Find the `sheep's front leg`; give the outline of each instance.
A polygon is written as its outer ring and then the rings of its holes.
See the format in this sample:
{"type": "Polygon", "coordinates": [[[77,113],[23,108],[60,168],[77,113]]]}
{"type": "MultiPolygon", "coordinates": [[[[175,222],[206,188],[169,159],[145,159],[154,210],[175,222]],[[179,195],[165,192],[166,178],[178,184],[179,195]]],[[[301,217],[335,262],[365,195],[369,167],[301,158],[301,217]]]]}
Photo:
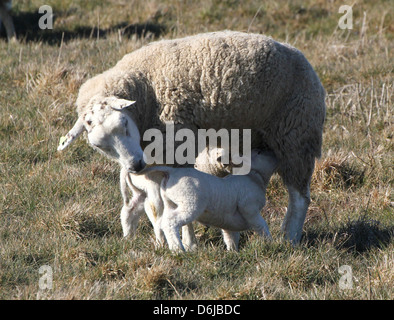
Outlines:
{"type": "Polygon", "coordinates": [[[310,201],[310,197],[309,184],[306,191],[304,195],[296,189],[288,185],[289,199],[289,203],[286,215],[282,225],[282,231],[284,232],[285,238],[291,241],[293,245],[299,243],[300,239],[301,239],[303,226],[307,212],[310,201]]]}
{"type": "Polygon", "coordinates": [[[222,233],[225,244],[228,251],[238,251],[238,246],[240,237],[240,233],[238,232],[230,231],[222,229],[222,233]]]}

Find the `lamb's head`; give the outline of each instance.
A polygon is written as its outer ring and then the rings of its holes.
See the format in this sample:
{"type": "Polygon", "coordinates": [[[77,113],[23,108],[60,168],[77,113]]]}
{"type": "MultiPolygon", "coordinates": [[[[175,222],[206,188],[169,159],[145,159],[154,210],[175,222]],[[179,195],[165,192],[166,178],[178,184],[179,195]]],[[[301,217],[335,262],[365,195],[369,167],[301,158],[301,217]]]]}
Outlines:
{"type": "Polygon", "coordinates": [[[264,151],[257,149],[253,149],[251,153],[251,174],[253,174],[253,171],[257,171],[260,174],[264,181],[265,187],[268,183],[270,178],[277,168],[278,164],[278,161],[273,152],[269,151],[264,151]]]}
{"type": "Polygon", "coordinates": [[[225,155],[225,149],[218,147],[210,148],[212,147],[207,147],[201,151],[195,160],[194,168],[200,171],[221,177],[223,177],[231,173],[231,168],[229,163],[225,163],[221,160],[225,155]]]}
{"type": "Polygon", "coordinates": [[[143,151],[140,145],[140,133],[135,123],[125,110],[132,107],[135,101],[126,100],[113,97],[93,97],[89,102],[85,109],[87,112],[80,116],[74,126],[65,137],[61,138],[58,150],[62,150],[74,141],[82,132],[86,130],[89,143],[97,150],[120,163],[127,171],[135,173],[143,169],[146,165],[143,159],[143,151]]]}

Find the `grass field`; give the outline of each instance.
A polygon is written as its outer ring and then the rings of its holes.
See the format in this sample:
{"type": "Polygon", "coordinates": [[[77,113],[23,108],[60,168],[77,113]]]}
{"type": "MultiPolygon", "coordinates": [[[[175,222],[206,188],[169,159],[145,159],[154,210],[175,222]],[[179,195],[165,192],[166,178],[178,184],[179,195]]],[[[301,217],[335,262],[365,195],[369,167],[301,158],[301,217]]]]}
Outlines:
{"type": "Polygon", "coordinates": [[[308,1],[206,0],[198,1],[156,0],[136,1],[23,0],[15,2],[13,11],[19,42],[9,44],[4,37],[0,38],[0,299],[394,299],[394,201],[393,196],[394,164],[393,69],[394,23],[390,1],[308,1]],[[61,154],[56,151],[57,143],[77,119],[74,105],[80,85],[90,77],[111,67],[125,54],[156,39],[169,38],[225,29],[263,33],[298,47],[315,68],[327,92],[327,116],[324,133],[323,157],[316,163],[311,192],[312,201],[306,220],[301,245],[293,247],[280,239],[280,226],[287,207],[287,194],[278,176],[272,178],[267,194],[267,205],[263,212],[274,238],[273,242],[263,242],[253,233],[243,233],[239,253],[226,252],[218,229],[195,226],[200,249],[196,252],[175,255],[165,248],[155,249],[153,231],[147,218],[143,219],[133,241],[123,239],[119,216],[122,203],[119,187],[119,167],[94,151],[82,138],[61,154]],[[38,7],[44,4],[50,5],[55,15],[52,30],[39,30],[38,25],[38,7]],[[338,29],[339,6],[353,3],[353,30],[338,29]],[[346,266],[347,273],[339,273],[340,266],[346,266]],[[46,280],[52,272],[52,287],[46,280]],[[352,282],[342,282],[348,275],[352,282]]]}

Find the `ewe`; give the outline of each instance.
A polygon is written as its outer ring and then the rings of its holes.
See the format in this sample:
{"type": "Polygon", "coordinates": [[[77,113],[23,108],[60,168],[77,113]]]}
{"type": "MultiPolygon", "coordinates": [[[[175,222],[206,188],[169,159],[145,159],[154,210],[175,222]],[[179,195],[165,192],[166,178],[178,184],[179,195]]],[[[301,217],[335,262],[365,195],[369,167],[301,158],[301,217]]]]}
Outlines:
{"type": "MultiPolygon", "coordinates": [[[[99,148],[106,154],[118,160],[129,172],[138,172],[144,168],[143,149],[148,143],[140,139],[147,129],[154,128],[165,131],[165,121],[172,121],[180,128],[188,128],[195,132],[199,129],[252,129],[252,148],[272,150],[278,160],[278,172],[286,185],[289,195],[289,204],[282,228],[286,237],[294,243],[299,242],[310,199],[310,182],[314,167],[315,160],[321,153],[323,123],[325,116],[324,89],[312,67],[300,51],[286,44],[282,44],[262,35],[228,31],[204,34],[173,40],[165,40],[152,43],[124,56],[113,68],[92,78],[81,86],[77,102],[78,120],[68,134],[62,139],[58,149],[63,150],[85,130],[89,131],[91,127],[85,116],[95,106],[110,103],[118,104],[114,98],[112,102],[106,101],[109,97],[137,101],[133,105],[125,106],[120,113],[129,114],[128,129],[119,141],[113,139],[111,132],[107,132],[107,141],[115,143],[106,145],[106,149],[99,148]]],[[[111,113],[118,113],[120,108],[115,108],[111,113]]],[[[114,132],[120,137],[115,127],[114,132]]]]}

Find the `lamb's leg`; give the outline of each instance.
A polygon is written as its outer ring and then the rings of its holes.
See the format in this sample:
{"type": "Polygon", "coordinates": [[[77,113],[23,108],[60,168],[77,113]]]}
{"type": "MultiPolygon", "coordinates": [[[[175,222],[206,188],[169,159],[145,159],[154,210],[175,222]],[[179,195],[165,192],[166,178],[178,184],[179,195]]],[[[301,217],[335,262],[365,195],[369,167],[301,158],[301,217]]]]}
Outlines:
{"type": "Polygon", "coordinates": [[[294,244],[298,244],[301,238],[303,226],[307,212],[310,201],[310,197],[309,184],[307,190],[304,194],[297,189],[290,186],[287,187],[289,194],[289,202],[286,215],[282,225],[282,230],[284,233],[286,239],[290,240],[294,244]]]}
{"type": "Polygon", "coordinates": [[[158,222],[152,227],[154,227],[154,231],[156,239],[156,247],[163,247],[166,242],[166,240],[164,232],[161,226],[161,222],[160,221],[156,221],[158,222]]]}
{"type": "Polygon", "coordinates": [[[124,237],[133,236],[138,225],[138,222],[141,216],[144,211],[144,201],[146,196],[137,189],[130,183],[128,183],[129,178],[128,173],[126,169],[122,168],[120,175],[120,187],[123,200],[123,205],[120,216],[123,233],[124,237]],[[130,190],[132,191],[132,195],[130,197],[130,190]]]}
{"type": "Polygon", "coordinates": [[[254,231],[255,231],[261,236],[267,239],[272,240],[272,237],[269,231],[269,229],[267,223],[261,216],[259,211],[259,217],[257,217],[250,222],[254,231]]]}
{"type": "Polygon", "coordinates": [[[230,231],[222,229],[222,233],[225,244],[228,251],[238,251],[238,246],[240,237],[240,233],[238,232],[230,231]]]}
{"type": "Polygon", "coordinates": [[[150,200],[154,197],[151,196],[150,198],[148,197],[145,199],[144,208],[147,215],[154,229],[154,231],[156,239],[156,247],[160,247],[164,245],[165,243],[165,236],[161,225],[162,221],[162,216],[160,206],[161,205],[157,202],[153,202],[150,200]]]}
{"type": "Polygon", "coordinates": [[[121,213],[120,215],[122,228],[124,237],[133,236],[138,225],[138,222],[143,212],[144,211],[140,209],[142,208],[137,208],[134,206],[127,204],[122,207],[121,213]]]}
{"type": "Polygon", "coordinates": [[[162,230],[163,230],[170,250],[179,252],[180,251],[186,251],[182,243],[180,236],[180,230],[182,226],[186,224],[181,221],[177,218],[181,215],[177,211],[170,209],[164,209],[163,216],[161,223],[162,230]]]}
{"type": "Polygon", "coordinates": [[[183,226],[182,229],[182,242],[184,246],[186,251],[193,251],[197,249],[197,241],[195,236],[194,229],[192,223],[190,223],[188,224],[183,226]]]}
{"type": "Polygon", "coordinates": [[[269,231],[268,225],[260,213],[262,206],[257,205],[249,203],[249,204],[244,205],[239,207],[239,210],[245,220],[246,220],[250,227],[260,235],[268,239],[272,239],[272,237],[269,231]]]}
{"type": "Polygon", "coordinates": [[[173,251],[179,252],[181,251],[185,251],[185,249],[180,238],[180,227],[178,226],[173,226],[166,224],[163,225],[163,230],[170,250],[173,251]]]}

